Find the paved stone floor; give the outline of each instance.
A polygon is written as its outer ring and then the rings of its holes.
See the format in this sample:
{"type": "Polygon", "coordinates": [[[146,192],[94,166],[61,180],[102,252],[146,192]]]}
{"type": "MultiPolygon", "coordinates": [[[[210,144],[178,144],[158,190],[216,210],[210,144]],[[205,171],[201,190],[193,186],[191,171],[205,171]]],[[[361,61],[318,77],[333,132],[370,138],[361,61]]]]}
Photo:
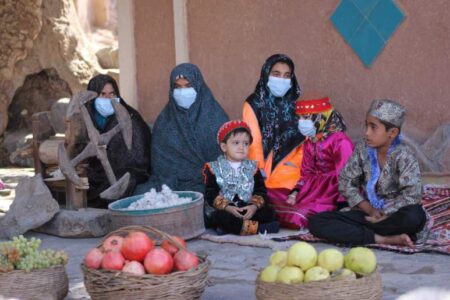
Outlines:
{"type": "MultiPolygon", "coordinates": [[[[206,253],[213,264],[209,272],[209,282],[202,299],[255,299],[255,280],[259,269],[265,266],[272,251],[268,248],[249,247],[232,244],[220,244],[202,240],[193,240],[188,242],[188,247],[193,251],[206,253]]],[[[396,299],[399,295],[420,287],[437,287],[450,289],[450,256],[438,254],[421,254],[407,255],[384,251],[375,250],[382,277],[384,289],[383,299],[396,299]]],[[[70,282],[70,291],[66,299],[90,299],[83,285],[83,277],[79,266],[86,252],[100,242],[101,238],[83,239],[65,239],[40,233],[30,232],[26,236],[35,236],[42,239],[44,248],[58,249],[67,251],[70,257],[67,269],[70,282]]],[[[0,176],[10,188],[14,188],[18,178],[33,175],[31,169],[13,170],[0,168],[0,176]]],[[[0,198],[0,209],[6,210],[14,198],[14,190],[10,196],[0,198]]],[[[318,251],[333,246],[322,244],[313,244],[318,251]]],[[[286,248],[287,244],[280,243],[277,248],[286,248]]]]}
{"type": "MultiPolygon", "coordinates": [[[[188,247],[194,251],[200,251],[207,254],[212,263],[209,273],[209,282],[202,299],[255,299],[255,280],[258,270],[266,265],[272,250],[268,248],[261,248],[235,245],[231,244],[220,244],[202,240],[193,240],[188,242],[188,247]]],[[[450,256],[438,254],[421,254],[407,255],[384,251],[375,250],[382,277],[384,289],[383,299],[394,299],[404,293],[419,287],[433,287],[450,288],[450,256]]],[[[90,299],[83,285],[83,277],[79,266],[86,252],[100,242],[100,238],[86,239],[65,239],[33,232],[26,236],[35,236],[43,239],[43,247],[68,251],[70,259],[67,268],[70,284],[70,291],[67,299],[90,299]]],[[[332,246],[324,244],[314,244],[317,250],[332,246]]]]}

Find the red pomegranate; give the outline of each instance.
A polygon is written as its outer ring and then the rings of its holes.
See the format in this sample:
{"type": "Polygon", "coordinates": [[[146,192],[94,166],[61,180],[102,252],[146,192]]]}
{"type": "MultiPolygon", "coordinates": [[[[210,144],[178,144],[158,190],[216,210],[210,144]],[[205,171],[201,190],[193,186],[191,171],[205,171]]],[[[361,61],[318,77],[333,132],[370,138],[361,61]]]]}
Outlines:
{"type": "MultiPolygon", "coordinates": [[[[161,245],[161,247],[167,251],[172,255],[173,255],[178,252],[179,248],[169,241],[168,240],[164,240],[161,245]]],[[[171,236],[172,238],[182,246],[185,248],[187,247],[186,243],[183,238],[182,238],[178,236],[171,236]]]]}
{"type": "Polygon", "coordinates": [[[103,244],[102,242],[102,247],[104,251],[105,252],[112,251],[116,252],[120,252],[124,239],[123,237],[117,235],[113,235],[104,240],[103,244]]]}
{"type": "Polygon", "coordinates": [[[173,269],[174,263],[173,259],[170,253],[163,249],[159,248],[155,248],[148,253],[145,258],[144,263],[145,268],[148,273],[152,274],[161,275],[170,273],[173,269]]]}
{"type": "Polygon", "coordinates": [[[135,275],[141,276],[145,274],[145,270],[143,265],[140,262],[136,261],[130,261],[126,263],[122,270],[122,272],[123,272],[135,275]]]}
{"type": "Polygon", "coordinates": [[[100,268],[104,254],[103,253],[100,249],[96,248],[92,248],[94,249],[89,250],[84,259],[84,264],[89,268],[96,269],[100,268]]]}
{"type": "Polygon", "coordinates": [[[175,269],[179,271],[186,271],[197,266],[199,264],[198,257],[194,254],[186,250],[180,250],[175,254],[174,259],[175,269]]]}
{"type": "Polygon", "coordinates": [[[120,270],[124,267],[125,260],[123,256],[120,252],[110,251],[106,253],[105,252],[101,265],[102,269],[111,270],[120,270]]]}
{"type": "Polygon", "coordinates": [[[122,247],[121,252],[126,259],[130,260],[143,261],[148,252],[154,248],[155,246],[154,242],[148,237],[146,233],[137,231],[129,233],[125,238],[122,247]]]}

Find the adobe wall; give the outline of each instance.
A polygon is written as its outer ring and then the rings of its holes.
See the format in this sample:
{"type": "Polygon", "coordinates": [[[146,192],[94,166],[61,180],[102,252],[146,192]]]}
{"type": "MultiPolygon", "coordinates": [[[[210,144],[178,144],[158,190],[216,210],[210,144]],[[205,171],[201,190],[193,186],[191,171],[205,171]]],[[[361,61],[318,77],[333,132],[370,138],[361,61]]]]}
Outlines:
{"type": "MultiPolygon", "coordinates": [[[[242,102],[253,90],[257,82],[262,64],[269,55],[280,52],[290,55],[296,63],[296,74],[305,92],[314,91],[328,95],[345,117],[350,135],[354,137],[360,135],[363,129],[364,115],[372,98],[393,98],[404,104],[409,112],[403,132],[422,143],[439,125],[450,122],[449,104],[450,86],[450,42],[449,35],[450,3],[445,0],[435,0],[431,6],[426,0],[411,1],[397,0],[406,17],[371,67],[366,68],[332,25],[330,19],[340,0],[324,1],[307,0],[259,1],[232,1],[188,0],[187,5],[188,33],[190,61],[198,65],[216,97],[233,119],[240,117],[242,102]]],[[[137,0],[135,26],[139,107],[148,121],[154,121],[168,99],[169,73],[175,64],[172,1],[153,1],[137,0]]]]}

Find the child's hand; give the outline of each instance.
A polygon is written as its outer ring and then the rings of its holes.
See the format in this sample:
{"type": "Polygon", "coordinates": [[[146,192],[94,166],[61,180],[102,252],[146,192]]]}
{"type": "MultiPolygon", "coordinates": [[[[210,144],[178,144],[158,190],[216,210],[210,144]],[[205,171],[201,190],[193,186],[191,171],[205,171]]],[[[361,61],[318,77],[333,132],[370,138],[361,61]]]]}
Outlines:
{"type": "Polygon", "coordinates": [[[376,223],[381,221],[387,218],[387,216],[383,214],[380,210],[376,209],[373,209],[369,215],[365,217],[366,220],[372,223],[376,223]]]}
{"type": "Polygon", "coordinates": [[[294,205],[296,203],[296,199],[297,191],[295,191],[290,194],[289,195],[286,201],[288,203],[286,204],[294,205]]]}
{"type": "Polygon", "coordinates": [[[369,216],[375,218],[373,219],[378,219],[382,217],[383,217],[383,213],[379,210],[374,208],[369,215],[369,216]]]}
{"type": "Polygon", "coordinates": [[[234,216],[238,218],[243,218],[243,215],[241,213],[243,210],[243,208],[240,208],[233,205],[229,205],[225,208],[225,212],[226,211],[234,216]]]}
{"type": "Polygon", "coordinates": [[[243,217],[244,220],[248,220],[252,218],[256,212],[258,208],[253,204],[240,208],[243,210],[241,211],[246,211],[243,217]]]}
{"type": "Polygon", "coordinates": [[[365,217],[366,220],[372,223],[376,223],[384,220],[388,217],[385,215],[382,216],[378,218],[376,218],[368,216],[365,217]]]}

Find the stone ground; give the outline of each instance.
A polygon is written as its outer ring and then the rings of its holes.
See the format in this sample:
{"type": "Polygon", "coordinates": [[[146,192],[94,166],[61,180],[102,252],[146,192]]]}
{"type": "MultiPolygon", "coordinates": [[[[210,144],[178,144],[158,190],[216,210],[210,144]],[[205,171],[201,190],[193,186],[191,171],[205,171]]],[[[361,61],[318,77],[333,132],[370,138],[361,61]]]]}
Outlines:
{"type": "MultiPolygon", "coordinates": [[[[205,252],[213,264],[209,272],[209,283],[201,299],[255,299],[255,279],[260,268],[265,266],[272,251],[271,249],[242,246],[231,244],[221,244],[200,240],[193,240],[188,242],[188,246],[191,250],[205,252]]],[[[384,289],[383,299],[394,299],[404,293],[419,287],[433,287],[450,288],[450,256],[435,254],[418,254],[410,255],[400,254],[384,251],[375,250],[382,277],[384,289]]],[[[86,252],[99,243],[101,239],[64,239],[37,233],[31,233],[26,235],[42,238],[44,247],[68,251],[70,259],[67,268],[70,284],[70,291],[67,299],[90,299],[83,285],[83,276],[79,266],[86,252]]],[[[324,244],[313,244],[318,251],[331,246],[324,244]]]]}
{"type": "MultiPolygon", "coordinates": [[[[265,266],[272,251],[268,248],[249,247],[230,244],[220,244],[202,240],[192,240],[188,242],[188,247],[193,251],[206,253],[213,264],[209,271],[209,283],[201,299],[255,299],[255,279],[260,268],[265,266]]],[[[399,295],[420,287],[431,287],[450,288],[450,256],[438,254],[420,254],[408,255],[378,250],[374,250],[378,260],[378,265],[382,275],[384,290],[383,299],[396,299],[399,295]]],[[[66,299],[90,299],[84,287],[82,274],[79,266],[86,252],[100,242],[102,238],[80,239],[66,239],[39,233],[30,232],[25,235],[29,237],[34,236],[42,239],[44,248],[64,250],[69,254],[69,262],[67,268],[70,284],[70,290],[66,299]]],[[[13,188],[15,179],[20,177],[15,171],[0,169],[0,177],[13,188]]],[[[13,198],[13,193],[8,197],[0,197],[0,209],[7,209],[13,198]]],[[[319,243],[314,245],[319,251],[325,248],[334,246],[319,243]]],[[[21,174],[33,175],[30,170],[21,170],[21,174]]],[[[281,242],[278,248],[284,248],[281,242]]]]}

